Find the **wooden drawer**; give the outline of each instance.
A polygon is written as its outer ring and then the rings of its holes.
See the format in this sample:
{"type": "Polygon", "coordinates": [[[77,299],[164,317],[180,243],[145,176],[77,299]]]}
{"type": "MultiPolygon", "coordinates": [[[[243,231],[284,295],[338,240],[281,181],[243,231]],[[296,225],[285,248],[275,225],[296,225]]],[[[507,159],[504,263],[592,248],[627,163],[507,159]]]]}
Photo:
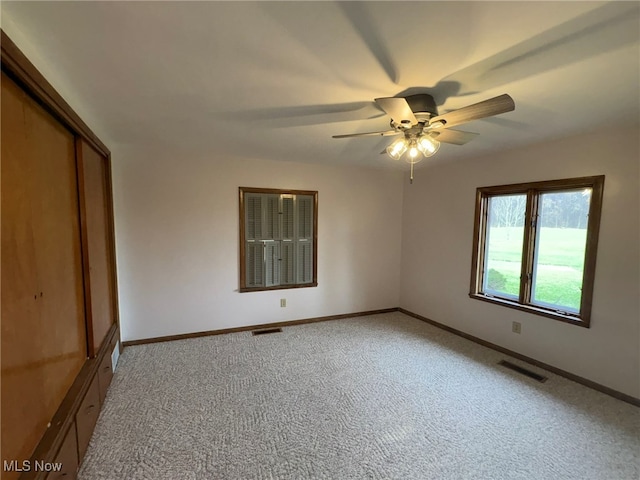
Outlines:
{"type": "Polygon", "coordinates": [[[51,472],[45,476],[46,480],[75,480],[77,476],[78,467],[79,465],[78,456],[76,426],[74,422],[69,429],[65,437],[58,453],[53,461],[54,465],[60,463],[62,467],[60,471],[55,472],[51,472]]]}
{"type": "Polygon", "coordinates": [[[107,391],[110,384],[113,376],[111,356],[112,352],[115,347],[116,343],[115,338],[109,346],[108,350],[105,353],[98,370],[98,375],[100,399],[100,404],[102,405],[106,396],[107,391]]]}
{"type": "Polygon", "coordinates": [[[98,376],[94,377],[88,390],[79,408],[75,418],[76,422],[78,449],[78,455],[79,463],[81,463],[86,451],[100,412],[100,393],[98,376]]]}

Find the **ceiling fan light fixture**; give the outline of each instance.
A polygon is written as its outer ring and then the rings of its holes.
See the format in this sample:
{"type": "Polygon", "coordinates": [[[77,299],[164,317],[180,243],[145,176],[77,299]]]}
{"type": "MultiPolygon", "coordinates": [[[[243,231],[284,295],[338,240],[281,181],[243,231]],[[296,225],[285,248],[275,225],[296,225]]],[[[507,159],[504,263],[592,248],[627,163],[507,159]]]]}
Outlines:
{"type": "Polygon", "coordinates": [[[414,165],[424,159],[432,156],[439,150],[441,142],[458,145],[463,145],[473,139],[477,134],[455,130],[448,128],[458,125],[508,112],[515,109],[515,101],[507,94],[500,95],[438,116],[435,99],[429,94],[424,93],[399,97],[387,97],[375,98],[376,105],[390,117],[390,124],[391,130],[385,131],[352,134],[334,135],[334,138],[386,135],[399,135],[403,137],[390,144],[381,154],[386,152],[393,160],[399,160],[408,150],[409,154],[403,158],[411,167],[411,173],[410,180],[413,181],[414,165]]]}
{"type": "Polygon", "coordinates": [[[388,155],[395,160],[399,160],[402,155],[407,151],[408,147],[406,140],[404,138],[400,138],[389,145],[386,150],[388,155]]]}
{"type": "Polygon", "coordinates": [[[417,143],[417,148],[425,157],[429,157],[435,154],[438,150],[440,146],[440,142],[427,135],[423,135],[425,136],[420,137],[417,143]]]}

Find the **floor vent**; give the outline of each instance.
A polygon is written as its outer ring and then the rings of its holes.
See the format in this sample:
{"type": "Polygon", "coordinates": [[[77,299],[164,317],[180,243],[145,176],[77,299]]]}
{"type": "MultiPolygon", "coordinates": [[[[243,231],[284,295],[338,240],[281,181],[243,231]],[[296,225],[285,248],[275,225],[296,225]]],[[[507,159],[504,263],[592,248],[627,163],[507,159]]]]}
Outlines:
{"type": "Polygon", "coordinates": [[[498,363],[503,366],[519,373],[535,380],[543,384],[548,378],[514,364],[504,360],[502,360],[498,363]]]}
{"type": "Polygon", "coordinates": [[[270,328],[272,329],[268,329],[258,330],[252,331],[252,335],[256,336],[257,335],[262,335],[269,334],[278,333],[282,332],[282,328],[270,328]]]}

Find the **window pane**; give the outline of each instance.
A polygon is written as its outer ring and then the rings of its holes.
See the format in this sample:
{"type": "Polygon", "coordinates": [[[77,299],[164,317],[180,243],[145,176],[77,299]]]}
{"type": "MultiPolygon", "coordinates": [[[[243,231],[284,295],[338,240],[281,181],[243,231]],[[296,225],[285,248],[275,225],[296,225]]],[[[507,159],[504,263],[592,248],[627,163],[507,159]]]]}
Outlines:
{"type": "Polygon", "coordinates": [[[526,194],[508,195],[493,196],[488,199],[488,213],[486,229],[483,287],[483,292],[503,297],[517,299],[519,295],[524,229],[524,222],[526,203],[526,194]]]}
{"type": "Polygon", "coordinates": [[[581,299],[589,207],[591,196],[591,188],[560,192],[546,193],[540,194],[540,202],[533,276],[532,303],[574,313],[579,312],[581,299]]]}

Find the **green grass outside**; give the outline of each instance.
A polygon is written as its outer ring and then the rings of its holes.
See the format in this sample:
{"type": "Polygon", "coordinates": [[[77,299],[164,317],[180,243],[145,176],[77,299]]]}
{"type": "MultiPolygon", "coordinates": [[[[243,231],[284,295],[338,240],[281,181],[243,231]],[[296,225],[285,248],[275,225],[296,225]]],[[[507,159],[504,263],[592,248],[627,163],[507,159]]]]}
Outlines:
{"type": "MultiPolygon", "coordinates": [[[[568,229],[543,227],[540,233],[540,241],[538,247],[538,266],[534,296],[534,301],[550,303],[558,306],[579,309],[580,303],[586,229],[568,229]]],[[[487,270],[493,269],[501,275],[502,286],[496,290],[518,296],[522,250],[522,227],[503,227],[501,228],[491,228],[489,243],[487,270]]]]}

